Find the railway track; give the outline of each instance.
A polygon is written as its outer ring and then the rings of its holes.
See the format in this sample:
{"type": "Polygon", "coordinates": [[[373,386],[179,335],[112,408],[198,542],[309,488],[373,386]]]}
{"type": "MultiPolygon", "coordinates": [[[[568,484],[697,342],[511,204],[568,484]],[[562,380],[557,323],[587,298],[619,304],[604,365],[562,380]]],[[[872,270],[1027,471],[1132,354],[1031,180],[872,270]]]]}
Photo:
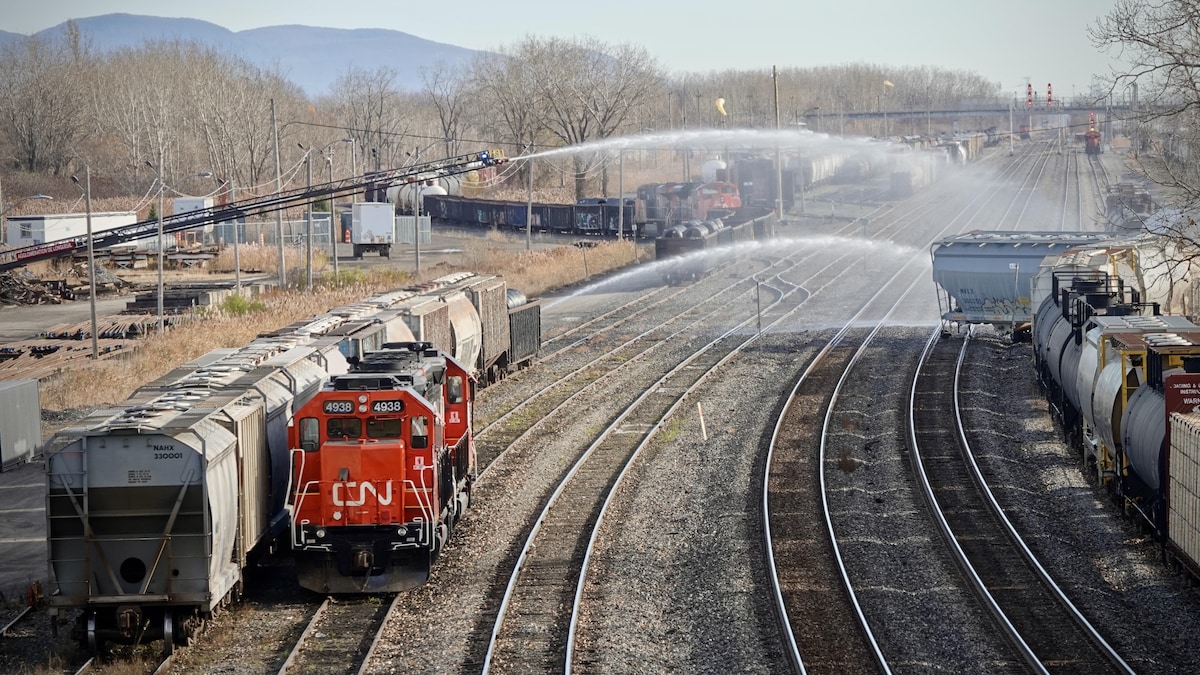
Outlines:
{"type": "MultiPolygon", "coordinates": [[[[488,609],[492,606],[486,601],[481,605],[477,605],[473,603],[468,598],[467,604],[469,604],[471,608],[472,607],[484,607],[485,609],[485,615],[484,620],[480,621],[482,622],[486,622],[487,620],[488,614],[492,610],[488,609]]],[[[571,347],[576,349],[574,350],[581,350],[581,348],[587,348],[587,342],[578,342],[578,343],[577,347],[571,347]]],[[[524,497],[524,495],[516,494],[509,496],[513,500],[519,500],[524,497]]],[[[504,553],[504,551],[491,551],[491,554],[495,557],[498,553],[500,557],[503,557],[504,553]]],[[[556,631],[560,631],[561,633],[563,630],[562,625],[559,624],[561,623],[556,623],[556,627],[557,625],[556,631]]],[[[478,667],[479,664],[478,661],[467,661],[463,663],[473,664],[472,663],[478,667]]],[[[831,274],[830,273],[829,277],[834,280],[838,279],[838,276],[831,274]]],[[[661,299],[661,295],[656,295],[656,299],[661,299]]],[[[835,263],[831,262],[825,261],[830,264],[834,264],[835,263]]],[[[610,495],[612,490],[613,489],[609,488],[608,488],[609,491],[610,489],[610,495]]],[[[448,668],[455,668],[451,666],[450,664],[448,668]]],[[[611,364],[609,365],[612,365],[614,369],[615,368],[617,367],[611,364]]],[[[640,423],[643,424],[649,424],[647,423],[640,423]]],[[[659,305],[661,306],[665,306],[665,304],[663,305],[659,305]]],[[[445,666],[446,668],[446,664],[442,664],[445,666]]],[[[471,668],[467,668],[468,671],[471,668]]],[[[585,510],[581,508],[580,510],[585,510]]],[[[565,350],[568,351],[572,351],[570,350],[565,350]]],[[[848,266],[847,264],[847,268],[848,270],[848,266]]],[[[616,316],[618,315],[614,315],[612,316],[616,316]]],[[[642,312],[645,313],[647,312],[642,312]]],[[[625,425],[628,426],[630,425],[625,425]]],[[[469,526],[469,521],[468,524],[469,526]]]]}
{"type": "Polygon", "coordinates": [[[381,630],[388,616],[395,606],[396,594],[345,597],[328,596],[314,614],[278,672],[278,674],[307,672],[312,673],[339,673],[356,674],[361,672],[381,637],[381,630]]]}
{"type": "MultiPolygon", "coordinates": [[[[814,606],[827,610],[805,625],[813,628],[811,644],[823,644],[830,656],[826,664],[832,672],[854,672],[873,669],[884,660],[871,640],[860,612],[854,608],[844,611],[851,603],[837,602],[844,599],[843,589],[848,585],[831,567],[824,564],[832,559],[818,550],[819,546],[796,555],[788,569],[797,576],[797,587],[803,586],[804,592],[813,591],[819,599],[809,598],[814,606]],[[865,644],[848,636],[865,636],[865,644]],[[813,570],[814,564],[825,569],[813,570]]],[[[819,392],[828,385],[817,372],[823,368],[831,377],[846,372],[858,345],[869,339],[865,331],[850,327],[863,315],[861,310],[830,342],[822,353],[814,360],[812,368],[802,379],[819,392]]],[[[566,663],[568,671],[578,662],[593,666],[599,662],[593,655],[573,653],[579,617],[587,615],[586,607],[580,604],[584,594],[588,561],[586,556],[571,616],[571,630],[568,640],[566,663]]],[[[810,520],[811,515],[820,513],[821,509],[807,509],[801,505],[802,514],[790,511],[781,518],[797,532],[805,533],[789,540],[791,554],[803,551],[806,544],[812,544],[811,533],[819,523],[819,518],[810,520]]],[[[807,433],[812,427],[805,418],[813,409],[824,410],[826,405],[797,404],[794,398],[789,407],[792,423],[783,425],[797,434],[807,433]]],[[[820,485],[797,485],[789,481],[786,490],[796,503],[803,504],[805,495],[820,495],[820,485]]],[[[596,535],[602,525],[598,522],[587,548],[587,557],[596,547],[596,535]]],[[[606,591],[594,591],[599,596],[621,593],[612,583],[606,591]]],[[[613,498],[614,491],[610,491],[601,512],[600,521],[613,498]]],[[[802,452],[794,452],[796,462],[808,461],[808,456],[802,452]]],[[[776,444],[796,450],[802,442],[776,444]]],[[[789,632],[790,652],[796,654],[795,640],[789,632]]],[[[797,656],[793,662],[798,671],[804,668],[797,656]]],[[[815,469],[810,475],[818,478],[822,473],[815,469]]],[[[764,503],[764,512],[770,510],[764,503]]],[[[593,580],[600,587],[601,582],[593,580]]]]}
{"type": "MultiPolygon", "coordinates": [[[[797,382],[772,437],[763,487],[764,536],[767,540],[768,566],[773,576],[776,611],[784,632],[793,669],[799,672],[843,672],[890,671],[888,659],[854,590],[855,584],[847,570],[833,518],[826,477],[828,471],[853,473],[864,461],[849,454],[843,444],[836,456],[828,456],[826,438],[830,436],[834,405],[845,380],[882,325],[882,320],[872,328],[853,328],[856,316],[820,351],[797,382]]],[[[1017,192],[1005,213],[1019,203],[1022,213],[1030,201],[1017,192]]],[[[1044,170],[1045,162],[1037,162],[1025,180],[1037,180],[1044,170]]]]}
{"type": "Polygon", "coordinates": [[[878,669],[883,658],[857,601],[847,593],[850,583],[838,552],[825,498],[824,455],[809,451],[822,446],[823,420],[832,402],[834,389],[866,338],[869,329],[844,330],[834,337],[809,365],[792,392],[772,435],[763,492],[764,533],[769,554],[768,567],[775,582],[773,595],[779,621],[784,626],[789,658],[796,672],[870,672],[878,669]]]}
{"type": "MultiPolygon", "coordinates": [[[[483,663],[484,672],[544,671],[565,668],[568,673],[578,661],[590,662],[589,655],[576,653],[578,618],[588,613],[584,592],[591,554],[596,547],[602,521],[617,486],[640,451],[647,446],[664,421],[723,364],[757,339],[758,332],[734,341],[733,345],[721,345],[736,332],[748,326],[750,318],[715,338],[653,385],[605,430],[559,486],[542,513],[526,543],[504,595],[483,663]],[[569,622],[564,643],[561,626],[569,622]]],[[[765,324],[769,328],[796,312],[801,305],[789,306],[765,324]]],[[[797,287],[782,293],[767,311],[783,305],[784,300],[801,289],[797,287]]]]}
{"type": "Polygon", "coordinates": [[[940,340],[937,330],[928,343],[912,387],[909,423],[911,445],[918,477],[940,527],[965,574],[993,611],[996,621],[1034,672],[1133,673],[1047,574],[992,497],[974,461],[960,415],[959,372],[970,341],[940,340]]]}

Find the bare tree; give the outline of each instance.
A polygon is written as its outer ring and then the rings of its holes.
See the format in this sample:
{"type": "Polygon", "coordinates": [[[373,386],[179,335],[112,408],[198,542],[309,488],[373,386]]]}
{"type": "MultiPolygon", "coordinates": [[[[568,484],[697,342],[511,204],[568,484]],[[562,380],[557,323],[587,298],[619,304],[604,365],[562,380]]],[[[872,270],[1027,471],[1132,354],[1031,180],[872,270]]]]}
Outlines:
{"type": "Polygon", "coordinates": [[[469,101],[469,89],[468,76],[463,67],[450,66],[443,62],[438,62],[433,68],[423,71],[421,76],[425,89],[425,93],[436,112],[447,157],[460,154],[462,132],[466,122],[466,113],[469,101]]]}
{"type": "MultiPolygon", "coordinates": [[[[660,95],[662,78],[659,67],[644,49],[630,45],[610,46],[593,39],[574,40],[528,37],[513,48],[476,60],[474,67],[475,80],[484,92],[483,98],[496,110],[508,129],[510,138],[518,144],[533,144],[544,131],[559,145],[581,145],[593,140],[605,138],[630,125],[660,95]]],[[[602,154],[574,153],[573,158],[576,197],[586,196],[588,172],[605,159],[602,154]]]]}
{"type": "MultiPolygon", "coordinates": [[[[1126,71],[1116,73],[1106,95],[1131,93],[1134,98],[1129,121],[1138,133],[1137,143],[1150,152],[1139,156],[1150,177],[1161,185],[1165,193],[1182,206],[1193,209],[1200,200],[1200,169],[1195,161],[1200,155],[1200,12],[1193,0],[1162,0],[1154,2],[1123,0],[1090,28],[1090,37],[1099,48],[1118,52],[1128,66],[1126,71]],[[1151,133],[1159,140],[1150,144],[1151,133]]],[[[1179,232],[1179,236],[1195,236],[1179,232]]]]}
{"type": "Polygon", "coordinates": [[[85,82],[93,64],[89,49],[73,22],[69,21],[62,39],[29,37],[16,42],[0,53],[0,130],[10,142],[13,149],[13,163],[27,171],[60,174],[66,171],[76,147],[88,134],[85,82]]]}
{"type": "Polygon", "coordinates": [[[400,93],[395,83],[396,70],[383,66],[373,71],[354,68],[339,78],[332,89],[338,112],[338,118],[348,129],[360,148],[364,149],[364,165],[370,168],[401,166],[405,158],[403,138],[410,130],[411,121],[403,112],[403,107],[400,103],[400,93]]]}

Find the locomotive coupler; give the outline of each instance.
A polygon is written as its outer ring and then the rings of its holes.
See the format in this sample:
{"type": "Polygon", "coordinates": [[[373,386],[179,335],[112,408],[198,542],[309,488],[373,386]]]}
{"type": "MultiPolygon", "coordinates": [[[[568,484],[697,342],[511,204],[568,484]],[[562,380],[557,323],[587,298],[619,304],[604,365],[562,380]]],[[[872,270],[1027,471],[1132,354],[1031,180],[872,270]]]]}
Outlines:
{"type": "Polygon", "coordinates": [[[371,549],[357,549],[354,554],[354,565],[355,571],[363,572],[368,571],[374,566],[374,556],[371,549]]]}

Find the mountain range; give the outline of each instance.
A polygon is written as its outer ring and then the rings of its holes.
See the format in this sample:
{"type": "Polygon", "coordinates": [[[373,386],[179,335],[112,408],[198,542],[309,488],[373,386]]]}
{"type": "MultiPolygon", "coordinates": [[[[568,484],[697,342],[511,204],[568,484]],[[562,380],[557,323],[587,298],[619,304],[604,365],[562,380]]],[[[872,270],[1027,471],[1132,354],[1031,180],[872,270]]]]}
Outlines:
{"type": "MultiPolygon", "coordinates": [[[[292,25],[285,25],[233,31],[206,21],[183,18],[167,18],[115,13],[74,20],[82,34],[96,51],[103,53],[123,47],[136,47],[153,40],[193,42],[238,56],[255,65],[266,68],[278,66],[283,75],[312,96],[325,94],[336,79],[354,67],[369,71],[388,64],[397,72],[396,85],[414,92],[422,87],[421,70],[442,62],[454,65],[470,60],[478,52],[466,48],[431,41],[399,31],[384,29],[339,29],[292,25]]],[[[24,39],[24,35],[0,30],[0,47],[24,39]]],[[[56,37],[62,34],[65,23],[34,33],[37,38],[56,37]]]]}

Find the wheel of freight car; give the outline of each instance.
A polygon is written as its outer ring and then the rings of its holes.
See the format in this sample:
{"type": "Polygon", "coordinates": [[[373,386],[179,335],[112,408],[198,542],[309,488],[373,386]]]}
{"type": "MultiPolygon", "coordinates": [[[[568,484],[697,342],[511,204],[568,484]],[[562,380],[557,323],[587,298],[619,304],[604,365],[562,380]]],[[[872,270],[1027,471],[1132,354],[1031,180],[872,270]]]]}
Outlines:
{"type": "Polygon", "coordinates": [[[174,613],[168,609],[163,616],[163,653],[168,656],[173,654],[176,643],[176,625],[174,613]]]}

